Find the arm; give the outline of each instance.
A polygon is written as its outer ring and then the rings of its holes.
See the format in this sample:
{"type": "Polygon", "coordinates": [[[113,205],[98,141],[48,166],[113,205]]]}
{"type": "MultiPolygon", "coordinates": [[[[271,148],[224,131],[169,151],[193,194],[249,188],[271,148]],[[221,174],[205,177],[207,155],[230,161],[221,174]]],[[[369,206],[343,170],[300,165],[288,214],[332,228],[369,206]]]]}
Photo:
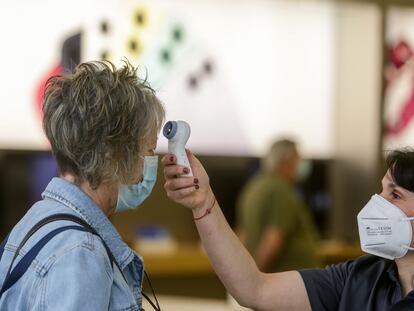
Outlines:
{"type": "Polygon", "coordinates": [[[278,256],[282,249],[285,237],[284,230],[278,229],[272,227],[268,227],[265,231],[256,252],[255,257],[254,255],[258,268],[262,271],[264,271],[274,259],[278,256]]]}
{"type": "Polygon", "coordinates": [[[165,166],[164,173],[166,180],[165,187],[168,197],[176,202],[192,209],[194,217],[198,217],[204,214],[207,209],[213,206],[211,213],[196,222],[197,229],[214,269],[229,292],[241,305],[258,310],[311,310],[309,301],[303,281],[298,272],[294,271],[272,274],[264,274],[259,271],[254,261],[230,227],[225,219],[210,187],[208,176],[200,162],[188,151],[188,157],[195,177],[176,177],[184,171],[182,166],[175,165],[176,158],[171,155],[165,156],[162,161],[165,166]]]}

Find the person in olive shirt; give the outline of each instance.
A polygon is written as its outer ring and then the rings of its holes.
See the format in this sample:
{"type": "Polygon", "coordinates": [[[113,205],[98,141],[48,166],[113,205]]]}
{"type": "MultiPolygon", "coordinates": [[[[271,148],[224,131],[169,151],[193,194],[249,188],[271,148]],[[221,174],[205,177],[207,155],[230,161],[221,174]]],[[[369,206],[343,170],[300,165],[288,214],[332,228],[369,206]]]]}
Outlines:
{"type": "Polygon", "coordinates": [[[266,157],[263,158],[260,172],[249,181],[242,190],[237,204],[238,220],[238,235],[241,240],[255,260],[259,269],[264,272],[276,272],[301,269],[302,268],[316,267],[320,265],[316,253],[318,234],[308,209],[295,191],[294,184],[296,180],[300,158],[296,145],[293,141],[286,139],[275,141],[266,157]]]}

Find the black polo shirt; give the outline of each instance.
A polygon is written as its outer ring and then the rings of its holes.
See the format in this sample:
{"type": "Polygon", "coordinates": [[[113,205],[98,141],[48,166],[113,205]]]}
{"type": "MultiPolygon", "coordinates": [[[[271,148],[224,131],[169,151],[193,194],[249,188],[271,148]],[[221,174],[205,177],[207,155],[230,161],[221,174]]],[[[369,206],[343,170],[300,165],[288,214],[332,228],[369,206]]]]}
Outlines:
{"type": "Polygon", "coordinates": [[[399,311],[414,310],[414,290],[402,300],[401,288],[398,278],[398,272],[397,267],[394,261],[374,256],[368,255],[356,259],[339,264],[330,266],[324,269],[307,269],[299,271],[304,281],[309,298],[312,310],[321,311],[327,310],[332,311],[348,311],[352,310],[365,311],[399,311]]]}

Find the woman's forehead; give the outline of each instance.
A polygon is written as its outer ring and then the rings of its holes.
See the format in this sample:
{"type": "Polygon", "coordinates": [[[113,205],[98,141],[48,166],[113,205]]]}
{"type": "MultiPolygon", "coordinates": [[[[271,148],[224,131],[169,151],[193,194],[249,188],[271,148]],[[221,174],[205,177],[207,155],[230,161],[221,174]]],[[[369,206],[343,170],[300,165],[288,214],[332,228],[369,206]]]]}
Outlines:
{"type": "Polygon", "coordinates": [[[388,188],[399,190],[401,192],[412,195],[414,199],[414,192],[411,191],[397,184],[391,174],[390,170],[388,170],[386,174],[385,174],[383,178],[382,183],[383,188],[387,187],[388,188]]]}
{"type": "Polygon", "coordinates": [[[390,170],[388,170],[384,176],[382,180],[382,183],[383,187],[398,188],[402,189],[407,191],[407,190],[398,185],[394,180],[391,174],[390,170]]]}

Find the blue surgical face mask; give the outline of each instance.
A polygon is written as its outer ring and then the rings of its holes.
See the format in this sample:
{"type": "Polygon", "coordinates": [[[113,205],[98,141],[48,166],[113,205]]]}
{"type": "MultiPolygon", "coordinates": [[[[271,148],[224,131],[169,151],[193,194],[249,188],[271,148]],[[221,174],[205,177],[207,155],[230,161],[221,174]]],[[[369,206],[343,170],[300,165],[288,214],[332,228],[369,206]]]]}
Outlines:
{"type": "Polygon", "coordinates": [[[116,207],[116,212],[119,212],[131,209],[135,209],[142,204],[144,200],[148,197],[152,190],[155,184],[157,176],[158,156],[145,156],[144,159],[143,177],[143,181],[136,184],[130,185],[123,184],[119,187],[117,204],[116,207]]]}

